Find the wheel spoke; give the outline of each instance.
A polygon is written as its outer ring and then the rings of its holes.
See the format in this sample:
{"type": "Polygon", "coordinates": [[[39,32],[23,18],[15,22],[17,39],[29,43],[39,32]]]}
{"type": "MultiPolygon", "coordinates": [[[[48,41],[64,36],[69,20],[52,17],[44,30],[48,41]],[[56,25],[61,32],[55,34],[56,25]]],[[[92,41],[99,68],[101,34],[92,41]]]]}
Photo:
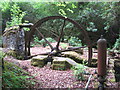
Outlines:
{"type": "Polygon", "coordinates": [[[57,37],[58,38],[59,38],[59,34],[58,36],[52,29],[51,32],[51,33],[57,37]]]}
{"type": "MultiPolygon", "coordinates": [[[[60,36],[56,34],[58,33],[54,32],[56,31],[50,30],[51,33],[58,38],[60,36]]],[[[49,31],[48,30],[44,28],[39,28],[45,30],[45,31],[49,31]]]]}
{"type": "Polygon", "coordinates": [[[39,30],[36,28],[36,29],[38,32],[42,37],[49,46],[50,46],[51,50],[53,50],[54,49],[52,45],[50,43],[39,30]]]}
{"type": "Polygon", "coordinates": [[[66,19],[64,19],[64,21],[61,31],[60,35],[58,39],[58,42],[56,46],[56,49],[59,50],[59,46],[61,38],[63,37],[63,33],[65,24],[66,19]]]}

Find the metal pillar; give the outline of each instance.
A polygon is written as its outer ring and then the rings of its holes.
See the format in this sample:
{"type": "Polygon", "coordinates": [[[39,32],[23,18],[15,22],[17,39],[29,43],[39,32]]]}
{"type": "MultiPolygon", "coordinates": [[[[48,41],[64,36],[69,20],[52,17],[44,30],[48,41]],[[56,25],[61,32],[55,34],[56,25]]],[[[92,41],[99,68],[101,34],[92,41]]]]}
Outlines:
{"type": "Polygon", "coordinates": [[[92,46],[89,46],[88,49],[88,66],[91,66],[92,56],[92,52],[93,54],[92,50],[92,46]]]}
{"type": "Polygon", "coordinates": [[[104,86],[106,71],[106,50],[107,52],[106,47],[107,49],[106,41],[101,34],[101,38],[97,41],[98,49],[98,66],[97,64],[98,72],[98,80],[100,84],[98,88],[100,90],[104,90],[104,86]]]}

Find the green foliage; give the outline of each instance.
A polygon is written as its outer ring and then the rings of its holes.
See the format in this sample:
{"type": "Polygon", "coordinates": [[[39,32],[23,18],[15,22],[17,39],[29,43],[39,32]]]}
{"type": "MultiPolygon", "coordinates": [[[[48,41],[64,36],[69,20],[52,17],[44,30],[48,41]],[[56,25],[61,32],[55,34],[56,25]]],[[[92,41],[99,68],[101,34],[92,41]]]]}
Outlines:
{"type": "Polygon", "coordinates": [[[3,88],[29,88],[34,86],[35,84],[34,80],[33,82],[33,77],[29,76],[29,74],[27,72],[15,65],[6,61],[5,62],[4,64],[5,68],[2,74],[3,80],[3,88]]]}
{"type": "Polygon", "coordinates": [[[39,38],[36,36],[34,36],[34,42],[37,43],[39,42],[39,38]]]}
{"type": "Polygon", "coordinates": [[[2,18],[8,20],[9,17],[10,19],[10,7],[11,7],[9,2],[2,2],[1,4],[0,2],[0,6],[2,14],[2,18]]]}
{"type": "Polygon", "coordinates": [[[107,2],[99,2],[101,3],[95,2],[91,2],[93,3],[88,3],[86,7],[84,7],[84,8],[80,13],[81,18],[80,16],[81,20],[82,18],[81,22],[88,22],[89,24],[89,21],[93,21],[91,22],[95,23],[95,27],[100,30],[102,26],[102,28],[106,31],[106,30],[108,31],[110,27],[113,23],[116,23],[114,22],[117,16],[116,16],[118,12],[119,14],[118,10],[116,13],[116,9],[117,11],[120,7],[116,6],[117,3],[113,2],[109,3],[111,2],[105,3],[107,2]],[[102,23],[99,23],[100,22],[102,23]]]}
{"type": "MultiPolygon", "coordinates": [[[[53,42],[57,42],[52,38],[48,37],[47,39],[46,37],[46,40],[52,43],[53,42]]],[[[39,42],[44,43],[45,43],[45,40],[43,39],[39,42]]]]}
{"type": "MultiPolygon", "coordinates": [[[[2,8],[2,15],[4,23],[3,27],[5,27],[6,20],[8,22],[10,22],[7,26],[17,24],[22,20],[17,18],[23,18],[23,22],[26,20],[32,23],[34,23],[40,19],[47,16],[62,16],[70,18],[74,20],[80,24],[81,25],[83,25],[83,28],[89,32],[90,32],[90,40],[91,38],[94,43],[98,37],[102,34],[104,34],[109,38],[105,38],[109,40],[108,41],[112,39],[113,38],[108,36],[111,34],[112,34],[111,31],[112,26],[115,26],[115,29],[112,30],[116,35],[119,31],[119,17],[120,9],[119,2],[17,2],[13,3],[7,2],[3,2],[5,3],[0,3],[0,8],[2,8]],[[16,22],[14,23],[10,23],[12,22],[16,22]],[[9,20],[12,19],[11,21],[9,20]],[[19,16],[18,14],[19,12],[19,16]]],[[[53,22],[49,22],[47,21],[45,25],[44,22],[41,26],[41,28],[45,28],[46,30],[47,31],[43,30],[41,32],[43,33],[44,31],[45,35],[46,35],[50,34],[45,32],[49,32],[51,30],[55,31],[55,32],[59,31],[59,29],[62,24],[58,22],[56,22],[53,24],[52,24],[53,22]],[[53,28],[51,27],[54,26],[53,28]]],[[[65,33],[69,33],[65,36],[69,35],[74,34],[75,37],[80,36],[80,38],[84,38],[83,37],[79,31],[82,29],[78,29],[78,31],[76,31],[75,26],[68,22],[66,22],[66,24],[65,29],[69,29],[70,30],[65,30],[65,33]]],[[[116,38],[111,42],[107,42],[113,45],[116,39],[116,38]]],[[[119,35],[115,36],[115,37],[119,37],[117,36],[119,35]]]]}
{"type": "Polygon", "coordinates": [[[65,27],[66,28],[73,28],[74,25],[72,23],[68,23],[65,27]]]}
{"type": "MultiPolygon", "coordinates": [[[[44,39],[43,39],[39,41],[40,44],[44,46],[48,46],[48,45],[45,41],[44,39]]],[[[49,37],[50,38],[46,38],[47,41],[51,43],[56,42],[54,39],[49,37]]]]}
{"type": "Polygon", "coordinates": [[[75,37],[71,37],[68,41],[68,43],[72,46],[78,46],[78,47],[82,46],[81,40],[79,38],[75,37]]]}
{"type": "Polygon", "coordinates": [[[76,3],[72,2],[57,2],[56,5],[58,8],[58,12],[61,16],[68,17],[73,17],[73,16],[77,14],[73,12],[75,12],[75,10],[77,7],[76,3]],[[72,16],[73,13],[75,14],[73,15],[72,16]]]}
{"type": "Polygon", "coordinates": [[[16,58],[16,59],[20,60],[24,60],[24,57],[22,56],[17,55],[16,58]]]}
{"type": "MultiPolygon", "coordinates": [[[[34,41],[35,43],[31,45],[33,46],[38,44],[39,45],[47,46],[48,45],[44,39],[40,40],[39,39],[37,36],[34,36],[34,41]]],[[[56,42],[53,38],[49,37],[45,39],[47,40],[47,41],[51,43],[56,42]]]]}
{"type": "Polygon", "coordinates": [[[2,3],[4,2],[2,2],[0,6],[0,8],[2,8],[1,12],[2,10],[2,12],[6,12],[6,9],[7,11],[10,7],[10,4],[7,2],[2,3]],[[4,7],[3,8],[3,6],[4,6],[4,7]]]}
{"type": "Polygon", "coordinates": [[[119,50],[120,50],[120,34],[119,37],[116,41],[113,48],[119,50]]]}
{"type": "Polygon", "coordinates": [[[67,43],[60,43],[60,47],[61,45],[62,49],[65,49],[69,46],[68,45],[67,43]]]}
{"type": "MultiPolygon", "coordinates": [[[[24,27],[24,29],[23,27],[24,31],[30,31],[30,28],[28,28],[24,27]]],[[[26,22],[22,24],[26,24],[30,22],[26,20],[23,22],[26,22]]]]}
{"type": "Polygon", "coordinates": [[[1,48],[3,43],[2,40],[2,36],[0,36],[0,46],[1,48]]]}
{"type": "Polygon", "coordinates": [[[0,49],[0,60],[2,60],[5,56],[6,54],[2,51],[0,49]]]}
{"type": "Polygon", "coordinates": [[[20,11],[20,8],[16,3],[14,4],[13,5],[10,9],[11,14],[10,12],[11,16],[11,21],[8,21],[7,23],[7,27],[13,26],[14,25],[18,25],[22,23],[22,20],[26,13],[24,11],[23,13],[21,9],[20,11]]]}
{"type": "Polygon", "coordinates": [[[39,38],[38,37],[34,35],[34,41],[31,45],[31,47],[35,47],[33,46],[38,45],[41,44],[39,42],[39,38]]]}
{"type": "Polygon", "coordinates": [[[84,65],[80,64],[78,64],[78,65],[73,67],[72,70],[73,68],[75,78],[78,80],[85,80],[84,75],[86,67],[84,65]]]}
{"type": "Polygon", "coordinates": [[[24,31],[30,31],[30,28],[24,28],[24,31]]]}
{"type": "Polygon", "coordinates": [[[89,26],[87,27],[87,31],[97,32],[96,31],[98,30],[95,28],[95,24],[93,22],[89,22],[89,26]]]}
{"type": "Polygon", "coordinates": [[[59,14],[63,16],[66,16],[66,14],[64,10],[63,9],[59,9],[59,14]]]}

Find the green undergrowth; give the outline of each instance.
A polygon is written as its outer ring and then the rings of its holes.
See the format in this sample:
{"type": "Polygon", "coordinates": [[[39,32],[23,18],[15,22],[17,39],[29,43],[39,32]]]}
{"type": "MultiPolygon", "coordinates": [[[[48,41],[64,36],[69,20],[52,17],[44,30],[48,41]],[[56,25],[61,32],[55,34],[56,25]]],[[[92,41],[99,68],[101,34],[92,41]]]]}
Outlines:
{"type": "Polygon", "coordinates": [[[2,81],[3,85],[2,87],[5,88],[33,88],[36,83],[33,77],[28,74],[30,73],[28,73],[24,70],[17,66],[9,62],[5,61],[4,64],[4,69],[2,75],[3,80],[2,78],[3,82],[2,81]]]}
{"type": "Polygon", "coordinates": [[[84,81],[85,79],[84,74],[86,71],[85,70],[87,67],[85,65],[79,64],[77,66],[73,66],[72,68],[73,72],[74,75],[77,80],[84,81]]]}

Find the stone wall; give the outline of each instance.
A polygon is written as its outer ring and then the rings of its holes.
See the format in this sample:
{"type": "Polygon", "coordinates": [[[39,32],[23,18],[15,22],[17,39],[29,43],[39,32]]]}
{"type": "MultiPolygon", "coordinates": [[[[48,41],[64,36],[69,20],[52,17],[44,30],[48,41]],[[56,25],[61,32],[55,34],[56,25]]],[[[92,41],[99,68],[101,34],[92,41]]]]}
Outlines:
{"type": "Polygon", "coordinates": [[[24,36],[25,38],[24,32],[25,31],[18,26],[15,26],[5,29],[3,36],[3,48],[5,48],[9,51],[7,53],[10,51],[14,52],[14,54],[17,54],[13,56],[16,56],[18,58],[23,58],[24,57],[25,49],[25,41],[24,36]]]}

